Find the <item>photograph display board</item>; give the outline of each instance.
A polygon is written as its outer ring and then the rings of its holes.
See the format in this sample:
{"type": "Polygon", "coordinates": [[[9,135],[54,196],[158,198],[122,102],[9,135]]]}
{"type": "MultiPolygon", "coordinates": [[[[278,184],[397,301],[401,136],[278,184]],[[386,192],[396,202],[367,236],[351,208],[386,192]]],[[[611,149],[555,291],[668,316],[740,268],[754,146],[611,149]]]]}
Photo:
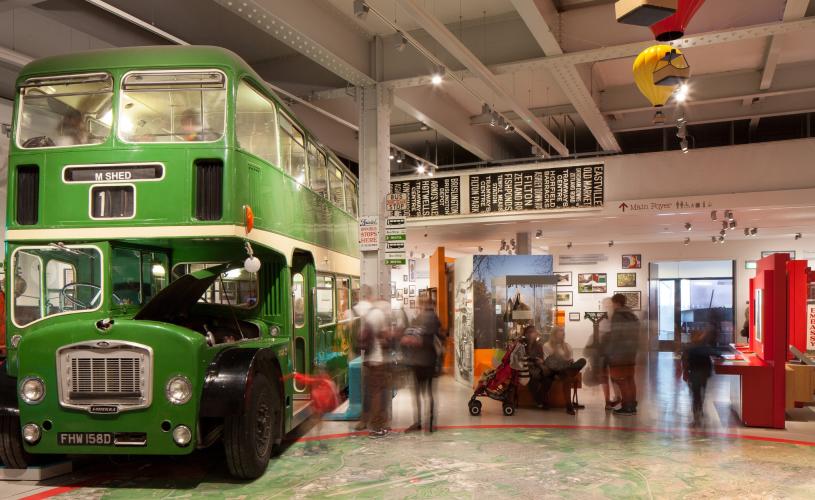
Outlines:
{"type": "Polygon", "coordinates": [[[451,215],[457,215],[461,214],[460,201],[460,177],[446,177],[419,179],[391,182],[391,193],[397,194],[402,193],[407,194],[407,210],[402,215],[412,218],[451,215]]]}
{"type": "Polygon", "coordinates": [[[476,174],[469,176],[469,203],[470,213],[488,213],[571,208],[595,208],[604,206],[604,165],[593,165],[531,170],[515,172],[476,174]]]}

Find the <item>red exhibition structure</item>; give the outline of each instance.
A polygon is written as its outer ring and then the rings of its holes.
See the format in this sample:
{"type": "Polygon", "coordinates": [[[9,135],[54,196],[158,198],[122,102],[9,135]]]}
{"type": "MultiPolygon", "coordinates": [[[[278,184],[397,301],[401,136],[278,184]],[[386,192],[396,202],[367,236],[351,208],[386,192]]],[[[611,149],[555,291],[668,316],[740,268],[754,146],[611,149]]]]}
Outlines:
{"type": "Polygon", "coordinates": [[[757,262],[756,276],[750,280],[749,322],[750,340],[747,345],[735,345],[736,354],[716,363],[716,373],[737,376],[731,387],[731,404],[745,426],[785,429],[786,363],[791,357],[790,344],[804,353],[807,349],[807,304],[809,283],[815,281],[815,273],[811,272],[804,260],[790,260],[788,253],[776,253],[763,258],[757,262]]]}
{"type": "Polygon", "coordinates": [[[705,0],[679,0],[676,12],[672,15],[650,26],[650,28],[654,35],[656,40],[665,42],[677,39],[683,36],[687,26],[691,19],[702,5],[705,0]]]}

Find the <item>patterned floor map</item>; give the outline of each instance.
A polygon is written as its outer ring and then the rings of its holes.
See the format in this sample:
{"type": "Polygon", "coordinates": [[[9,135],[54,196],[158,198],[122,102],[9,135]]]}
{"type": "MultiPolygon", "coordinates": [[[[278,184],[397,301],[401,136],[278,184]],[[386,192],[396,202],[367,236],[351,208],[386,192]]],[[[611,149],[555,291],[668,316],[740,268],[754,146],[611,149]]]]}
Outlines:
{"type": "Polygon", "coordinates": [[[271,465],[264,477],[244,484],[229,479],[216,453],[202,461],[168,463],[137,462],[119,467],[109,478],[93,480],[97,487],[83,487],[64,494],[59,498],[176,498],[205,497],[231,499],[280,498],[385,498],[389,499],[450,498],[811,498],[815,489],[815,447],[782,443],[718,437],[619,431],[559,429],[450,429],[431,434],[395,434],[378,441],[360,436],[293,444],[271,465]]]}

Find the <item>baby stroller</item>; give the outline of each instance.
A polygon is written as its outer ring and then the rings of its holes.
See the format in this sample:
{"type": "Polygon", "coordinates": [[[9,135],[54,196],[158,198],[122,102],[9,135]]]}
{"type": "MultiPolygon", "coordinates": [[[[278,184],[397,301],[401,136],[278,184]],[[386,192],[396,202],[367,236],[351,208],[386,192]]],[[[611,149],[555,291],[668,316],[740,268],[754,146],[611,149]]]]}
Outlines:
{"type": "Polygon", "coordinates": [[[520,369],[513,368],[512,361],[518,359],[525,360],[525,344],[526,338],[522,336],[519,340],[510,345],[497,368],[484,372],[479,380],[472,396],[468,403],[469,412],[473,416],[481,415],[482,402],[477,399],[483,395],[502,402],[503,415],[513,416],[517,405],[517,389],[520,377],[520,369]]]}

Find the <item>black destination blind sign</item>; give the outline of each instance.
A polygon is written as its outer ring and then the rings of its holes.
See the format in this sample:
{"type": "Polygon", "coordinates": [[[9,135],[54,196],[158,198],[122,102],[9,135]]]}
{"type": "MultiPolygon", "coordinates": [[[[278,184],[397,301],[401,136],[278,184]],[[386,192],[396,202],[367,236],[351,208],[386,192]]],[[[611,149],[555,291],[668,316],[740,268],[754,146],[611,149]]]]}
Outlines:
{"type": "Polygon", "coordinates": [[[531,210],[602,207],[604,202],[604,165],[588,165],[582,166],[544,169],[502,173],[476,174],[469,176],[470,213],[516,212],[531,210]]]}
{"type": "Polygon", "coordinates": [[[460,215],[460,177],[445,177],[400,181],[391,183],[391,193],[406,193],[408,198],[408,207],[406,213],[402,214],[408,217],[425,217],[449,215],[460,215]]]}
{"type": "Polygon", "coordinates": [[[110,165],[88,166],[74,166],[65,168],[63,174],[63,178],[65,182],[119,182],[149,180],[155,180],[163,177],[163,166],[159,164],[152,164],[148,165],[110,165]]]}

